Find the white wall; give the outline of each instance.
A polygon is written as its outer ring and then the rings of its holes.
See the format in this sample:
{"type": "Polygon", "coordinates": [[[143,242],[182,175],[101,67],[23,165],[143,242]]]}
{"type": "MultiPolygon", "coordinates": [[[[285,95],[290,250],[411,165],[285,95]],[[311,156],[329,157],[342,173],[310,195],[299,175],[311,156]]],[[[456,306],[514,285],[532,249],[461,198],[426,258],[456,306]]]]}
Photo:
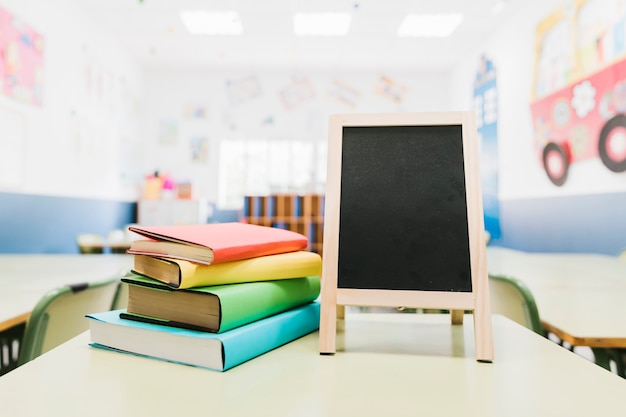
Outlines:
{"type": "Polygon", "coordinates": [[[10,150],[11,160],[1,162],[11,164],[11,172],[5,172],[0,181],[0,191],[9,192],[113,199],[132,201],[137,195],[137,173],[133,172],[137,160],[133,153],[138,137],[138,119],[143,91],[142,71],[131,57],[124,54],[123,49],[78,11],[71,0],[3,0],[0,6],[43,35],[45,44],[43,106],[35,106],[0,94],[0,117],[11,124],[11,137],[0,138],[0,145],[10,150]]]}
{"type": "MultiPolygon", "coordinates": [[[[22,159],[14,163],[20,172],[0,183],[0,191],[38,194],[134,200],[140,195],[143,177],[156,170],[171,174],[176,180],[193,182],[195,196],[228,205],[234,201],[232,193],[260,193],[270,191],[323,191],[328,116],[333,113],[466,110],[471,108],[472,82],[479,60],[479,54],[460,63],[451,74],[427,72],[324,72],[253,70],[248,71],[146,72],[121,47],[77,10],[72,0],[4,0],[1,5],[45,37],[45,78],[43,107],[37,107],[0,95],[0,117],[14,117],[23,127],[23,140],[15,153],[22,159]],[[207,160],[193,160],[191,148],[191,138],[207,138],[207,160]],[[175,123],[177,130],[173,143],[162,143],[162,123],[175,123]],[[272,144],[289,144],[288,160],[274,157],[272,144]],[[200,106],[207,112],[204,119],[189,117],[188,110],[200,106]],[[245,142],[245,150],[232,145],[227,152],[241,152],[229,159],[225,152],[225,143],[245,142]],[[280,95],[290,93],[293,107],[289,108],[280,95]],[[387,77],[389,91],[384,95],[382,77],[387,77]],[[234,160],[244,155],[244,163],[235,164],[234,160]],[[285,181],[276,185],[277,175],[285,181]]],[[[482,51],[494,60],[498,72],[499,102],[500,195],[503,199],[554,194],[555,190],[538,166],[533,170],[532,132],[528,106],[534,49],[535,24],[559,4],[560,0],[552,0],[522,8],[513,21],[505,22],[482,51]]],[[[599,170],[611,180],[616,179],[604,170],[599,170]]]]}
{"type": "Polygon", "coordinates": [[[164,72],[147,74],[145,80],[145,109],[142,131],[146,134],[144,148],[152,157],[144,160],[144,172],[156,171],[173,176],[176,180],[193,182],[195,195],[219,203],[221,207],[236,208],[242,204],[242,195],[278,191],[323,192],[328,116],[333,113],[415,111],[443,111],[449,108],[448,74],[429,73],[315,72],[253,71],[229,72],[164,72]],[[191,137],[207,137],[209,146],[207,161],[194,161],[190,149],[191,137]],[[161,138],[160,123],[170,120],[178,127],[176,137],[168,143],[161,138]],[[205,119],[195,119],[187,114],[189,107],[200,106],[206,110],[205,119]],[[246,150],[233,145],[241,141],[246,142],[246,150]],[[388,94],[381,90],[382,85],[389,87],[388,94]],[[289,155],[282,158],[275,156],[284,152],[289,155]],[[286,102],[283,98],[288,92],[290,99],[286,102]],[[387,77],[388,85],[382,81],[382,77],[387,77]],[[392,97],[397,92],[397,101],[392,97]]]}
{"type": "Polygon", "coordinates": [[[156,170],[176,180],[193,182],[195,196],[230,206],[240,204],[242,194],[281,191],[321,191],[325,178],[325,148],[328,114],[352,112],[439,111],[449,108],[448,74],[430,73],[327,72],[223,71],[183,72],[144,72],[131,56],[80,12],[73,0],[5,0],[0,6],[43,35],[45,43],[43,105],[39,107],[0,94],[0,121],[11,121],[11,134],[0,139],[0,145],[10,150],[0,162],[0,175],[0,192],[52,195],[132,201],[141,196],[144,176],[156,170]],[[190,142],[194,138],[207,138],[206,159],[193,159],[190,142]],[[163,135],[163,122],[172,124],[178,129],[168,144],[163,135]],[[192,107],[201,107],[207,112],[204,119],[191,118],[187,113],[192,107]]]}
{"type": "Polygon", "coordinates": [[[480,54],[484,54],[493,61],[497,72],[499,111],[498,127],[499,173],[499,196],[501,200],[508,200],[588,194],[622,192],[626,190],[626,175],[612,173],[604,167],[598,158],[589,161],[579,162],[571,166],[566,184],[561,187],[554,186],[548,179],[542,167],[538,156],[533,147],[533,133],[530,109],[535,53],[535,37],[536,25],[562,4],[571,4],[572,0],[548,0],[540,2],[530,2],[517,10],[513,19],[503,22],[498,30],[494,32],[490,39],[476,55],[461,62],[451,74],[451,105],[453,109],[467,108],[472,99],[472,82],[480,61],[480,54]]]}

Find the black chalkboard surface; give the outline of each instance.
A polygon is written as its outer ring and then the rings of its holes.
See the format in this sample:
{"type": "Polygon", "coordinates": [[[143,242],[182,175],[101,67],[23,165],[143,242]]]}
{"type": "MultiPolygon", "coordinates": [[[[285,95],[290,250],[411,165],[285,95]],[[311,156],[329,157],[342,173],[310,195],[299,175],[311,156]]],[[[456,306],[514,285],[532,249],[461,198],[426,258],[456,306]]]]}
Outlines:
{"type": "Polygon", "coordinates": [[[462,130],[461,125],[441,125],[437,126],[380,126],[343,128],[341,191],[340,201],[338,287],[344,288],[455,291],[472,291],[471,279],[462,130]]]}

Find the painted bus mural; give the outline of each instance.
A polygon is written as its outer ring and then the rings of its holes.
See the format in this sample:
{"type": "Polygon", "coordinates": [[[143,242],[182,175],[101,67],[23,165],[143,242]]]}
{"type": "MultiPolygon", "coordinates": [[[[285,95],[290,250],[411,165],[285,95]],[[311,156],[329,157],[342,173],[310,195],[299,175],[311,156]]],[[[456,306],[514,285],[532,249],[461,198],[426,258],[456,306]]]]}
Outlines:
{"type": "Polygon", "coordinates": [[[537,32],[534,89],[531,105],[534,133],[534,144],[537,156],[550,181],[558,187],[566,183],[570,166],[576,162],[598,157],[606,168],[614,172],[626,172],[626,0],[576,0],[557,10],[538,25],[537,32]]]}

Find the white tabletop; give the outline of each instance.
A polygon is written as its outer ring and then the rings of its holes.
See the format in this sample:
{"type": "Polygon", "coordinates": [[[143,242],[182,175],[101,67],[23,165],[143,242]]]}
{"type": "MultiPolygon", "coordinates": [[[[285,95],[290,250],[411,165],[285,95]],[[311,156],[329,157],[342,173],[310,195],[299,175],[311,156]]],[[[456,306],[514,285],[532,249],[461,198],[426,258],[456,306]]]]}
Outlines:
{"type": "Polygon", "coordinates": [[[495,360],[492,364],[475,361],[473,327],[468,317],[464,326],[451,326],[449,315],[427,314],[347,314],[345,333],[338,333],[338,350],[335,356],[319,356],[318,335],[314,333],[222,373],[118,353],[90,348],[88,332],[0,378],[0,414],[14,417],[39,415],[71,417],[180,416],[290,416],[458,416],[497,417],[626,415],[626,403],[623,399],[626,381],[503,317],[493,316],[495,360]]]}
{"type": "Polygon", "coordinates": [[[0,254],[0,329],[3,323],[10,322],[16,318],[27,316],[37,302],[46,292],[63,285],[97,281],[121,276],[123,272],[132,268],[133,256],[124,254],[100,254],[92,255],[70,254],[0,254]]]}
{"type": "Polygon", "coordinates": [[[508,275],[519,279],[526,283],[536,300],[542,321],[550,328],[557,330],[564,339],[574,345],[582,345],[600,347],[626,347],[626,262],[614,256],[592,254],[558,253],[529,253],[498,247],[487,247],[488,273],[508,275]]]}

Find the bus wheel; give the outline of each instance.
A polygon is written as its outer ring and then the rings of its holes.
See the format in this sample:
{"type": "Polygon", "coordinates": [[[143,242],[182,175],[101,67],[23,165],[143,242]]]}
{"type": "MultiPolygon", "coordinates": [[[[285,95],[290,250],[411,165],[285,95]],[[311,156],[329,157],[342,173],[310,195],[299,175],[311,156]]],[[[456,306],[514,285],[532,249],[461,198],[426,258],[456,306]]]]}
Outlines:
{"type": "Polygon", "coordinates": [[[622,172],[626,170],[626,115],[620,114],[610,119],[602,129],[599,140],[599,156],[606,167],[613,172],[622,172]]]}
{"type": "Polygon", "coordinates": [[[562,186],[566,181],[568,175],[569,163],[569,158],[565,148],[555,143],[548,143],[543,150],[543,162],[546,173],[552,183],[558,186],[562,186]]]}

